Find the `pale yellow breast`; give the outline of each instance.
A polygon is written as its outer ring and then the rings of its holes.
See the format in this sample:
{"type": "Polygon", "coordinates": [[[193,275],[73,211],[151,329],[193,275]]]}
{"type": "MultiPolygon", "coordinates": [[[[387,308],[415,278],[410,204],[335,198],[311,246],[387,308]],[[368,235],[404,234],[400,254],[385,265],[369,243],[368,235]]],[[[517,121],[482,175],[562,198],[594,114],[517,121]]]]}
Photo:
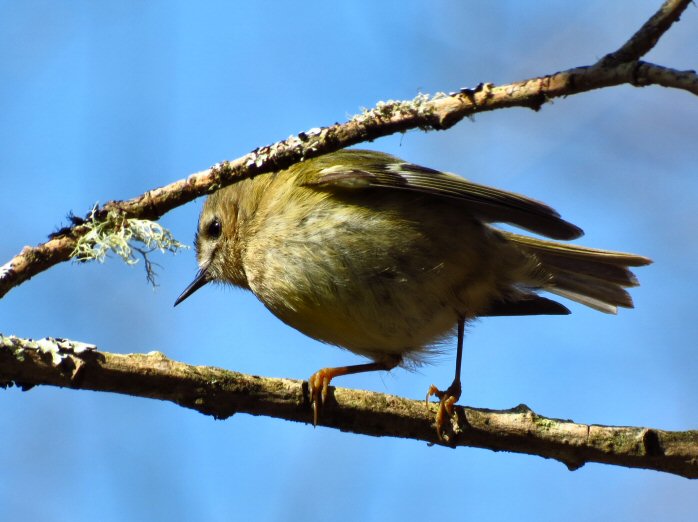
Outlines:
{"type": "Polygon", "coordinates": [[[259,216],[260,222],[243,258],[250,288],[271,311],[287,324],[312,337],[372,357],[382,353],[405,354],[423,349],[452,331],[460,315],[469,316],[498,295],[495,253],[488,241],[486,229],[462,215],[441,216],[435,226],[432,212],[451,211],[450,207],[414,207],[409,210],[409,218],[391,211],[390,197],[380,202],[382,211],[377,212],[375,205],[353,205],[310,191],[306,197],[298,197],[281,205],[269,204],[259,216]]]}

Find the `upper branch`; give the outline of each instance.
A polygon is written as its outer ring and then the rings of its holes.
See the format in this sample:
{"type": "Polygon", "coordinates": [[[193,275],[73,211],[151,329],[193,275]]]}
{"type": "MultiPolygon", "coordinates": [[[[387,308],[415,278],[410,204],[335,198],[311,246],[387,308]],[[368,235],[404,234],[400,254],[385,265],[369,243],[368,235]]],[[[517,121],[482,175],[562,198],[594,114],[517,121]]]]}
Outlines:
{"type": "Polygon", "coordinates": [[[673,23],[679,20],[680,16],[693,0],[666,0],[655,14],[620,48],[616,51],[605,56],[601,61],[606,65],[621,63],[638,60],[647,53],[654,47],[661,36],[670,28],[673,23]]]}
{"type": "Polygon", "coordinates": [[[548,100],[612,86],[627,84],[636,86],[657,85],[685,90],[698,96],[698,75],[693,71],[680,71],[636,60],[652,48],[660,37],[679,17],[690,0],[667,0],[627,43],[592,66],[572,68],[565,71],[499,86],[481,84],[476,88],[430,97],[422,95],[410,101],[381,102],[374,108],[352,118],[344,123],[302,132],[285,140],[257,149],[238,159],[218,164],[211,168],[165,186],[151,190],[131,200],[110,202],[92,212],[88,218],[75,220],[74,224],[52,235],[49,241],[33,247],[28,246],[0,268],[0,298],[14,287],[56,264],[71,258],[78,240],[89,231],[86,221],[107,222],[108,216],[116,214],[124,218],[157,219],[170,210],[239,180],[286,168],[302,160],[335,151],[355,144],[411,129],[443,130],[476,113],[512,107],[525,107],[537,110],[548,100]]]}
{"type": "MultiPolygon", "coordinates": [[[[366,435],[399,437],[452,446],[469,446],[536,455],[561,461],[572,471],[591,461],[628,467],[658,470],[690,478],[698,478],[698,431],[672,432],[649,428],[589,425],[542,417],[524,405],[502,411],[456,406],[457,419],[448,434],[449,442],[439,440],[433,426],[434,414],[421,402],[378,393],[331,387],[318,422],[324,426],[366,435]]],[[[226,418],[238,412],[310,423],[313,417],[306,382],[250,376],[211,367],[193,366],[170,360],[160,353],[122,355],[97,351],[95,347],[66,340],[48,339],[33,341],[0,335],[0,384],[16,384],[26,389],[39,384],[117,393],[166,400],[217,418],[226,418]]]]}

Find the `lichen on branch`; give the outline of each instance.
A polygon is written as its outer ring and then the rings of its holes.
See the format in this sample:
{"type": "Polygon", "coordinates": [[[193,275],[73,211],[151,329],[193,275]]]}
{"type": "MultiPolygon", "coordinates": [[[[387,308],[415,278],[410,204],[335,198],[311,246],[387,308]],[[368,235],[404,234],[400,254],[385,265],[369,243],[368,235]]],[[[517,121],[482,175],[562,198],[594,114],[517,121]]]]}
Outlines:
{"type": "Polygon", "coordinates": [[[190,247],[178,241],[169,230],[154,221],[127,217],[115,210],[108,211],[106,218],[96,219],[97,207],[95,206],[91,212],[89,218],[83,225],[87,228],[87,232],[78,238],[70,257],[82,262],[93,261],[103,262],[110,251],[118,256],[126,263],[130,265],[136,264],[138,260],[133,253],[138,252],[143,258],[148,280],[155,286],[155,273],[153,269],[153,264],[147,256],[152,252],[157,250],[174,253],[190,247]],[[140,243],[142,247],[135,244],[140,243]]]}

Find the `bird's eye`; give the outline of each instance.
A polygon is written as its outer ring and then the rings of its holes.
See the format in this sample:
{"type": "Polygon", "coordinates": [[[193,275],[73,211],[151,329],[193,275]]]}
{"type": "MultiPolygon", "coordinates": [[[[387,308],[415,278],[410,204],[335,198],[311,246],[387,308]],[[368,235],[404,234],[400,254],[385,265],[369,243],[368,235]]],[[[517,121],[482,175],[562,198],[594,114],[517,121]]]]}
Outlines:
{"type": "Polygon", "coordinates": [[[214,239],[218,238],[222,232],[222,226],[220,221],[217,217],[208,224],[206,231],[207,236],[214,239]]]}

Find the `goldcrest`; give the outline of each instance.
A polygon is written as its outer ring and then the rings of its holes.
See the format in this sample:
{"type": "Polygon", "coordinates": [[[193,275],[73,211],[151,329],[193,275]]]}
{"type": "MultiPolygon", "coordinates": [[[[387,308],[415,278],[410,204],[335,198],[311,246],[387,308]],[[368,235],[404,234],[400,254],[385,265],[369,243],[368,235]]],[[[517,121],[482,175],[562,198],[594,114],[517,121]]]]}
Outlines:
{"type": "Polygon", "coordinates": [[[582,229],[564,220],[549,206],[521,195],[473,183],[455,175],[415,165],[388,154],[363,150],[343,150],[293,165],[288,169],[241,181],[217,191],[206,200],[199,221],[195,244],[200,271],[174,304],[178,304],[209,281],[225,282],[252,291],[276,317],[312,338],[347,349],[372,361],[361,365],[318,370],[309,380],[315,421],[332,377],[423,362],[449,337],[458,332],[456,377],[444,392],[432,386],[428,394],[440,398],[436,419],[437,432],[441,438],[445,415],[453,415],[453,405],[460,397],[460,367],[464,324],[477,317],[552,314],[569,314],[567,307],[537,293],[541,290],[611,314],[619,307],[631,308],[633,303],[625,288],[639,284],[628,267],[650,264],[646,257],[533,238],[494,228],[491,223],[507,223],[556,240],[572,240],[582,235],[582,229]]]}

